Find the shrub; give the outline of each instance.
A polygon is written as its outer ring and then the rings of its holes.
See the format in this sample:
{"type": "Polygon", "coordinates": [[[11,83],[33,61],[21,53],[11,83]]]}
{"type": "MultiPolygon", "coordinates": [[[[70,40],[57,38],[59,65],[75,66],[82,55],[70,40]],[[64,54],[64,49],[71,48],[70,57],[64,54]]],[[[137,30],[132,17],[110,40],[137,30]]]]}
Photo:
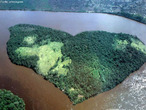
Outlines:
{"type": "Polygon", "coordinates": [[[24,99],[22,99],[15,95],[10,91],[3,89],[1,90],[0,88],[0,110],[25,110],[25,104],[23,100],[24,99]]]}

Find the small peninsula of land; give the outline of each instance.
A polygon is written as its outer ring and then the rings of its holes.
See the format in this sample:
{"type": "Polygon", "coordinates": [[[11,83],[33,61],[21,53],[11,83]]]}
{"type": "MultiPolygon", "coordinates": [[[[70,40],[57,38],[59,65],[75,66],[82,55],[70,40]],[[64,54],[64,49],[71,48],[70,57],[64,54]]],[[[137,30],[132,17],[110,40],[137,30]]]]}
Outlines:
{"type": "Polygon", "coordinates": [[[119,33],[119,34],[102,31],[89,31],[80,33],[75,36],[73,36],[65,32],[60,31],[53,29],[34,25],[24,24],[19,24],[9,28],[10,34],[10,39],[7,43],[7,51],[10,59],[14,64],[21,65],[31,68],[37,73],[41,75],[44,79],[48,80],[61,90],[68,95],[73,104],[77,104],[89,98],[98,94],[109,90],[113,88],[123,81],[129,74],[139,69],[146,61],[146,47],[137,37],[127,34],[119,33]]]}
{"type": "Polygon", "coordinates": [[[10,91],[4,89],[0,89],[0,110],[25,110],[25,104],[23,100],[24,99],[22,99],[16,95],[15,95],[10,91]]]}

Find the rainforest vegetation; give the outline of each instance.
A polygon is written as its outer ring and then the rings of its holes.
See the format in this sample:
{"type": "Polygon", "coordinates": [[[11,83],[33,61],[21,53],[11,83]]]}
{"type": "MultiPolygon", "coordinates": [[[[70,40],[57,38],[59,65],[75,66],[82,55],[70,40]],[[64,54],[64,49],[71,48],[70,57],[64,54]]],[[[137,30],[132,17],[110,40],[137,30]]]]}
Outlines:
{"type": "Polygon", "coordinates": [[[120,33],[119,34],[115,33],[111,33],[103,31],[91,31],[83,32],[74,36],[71,35],[65,32],[60,31],[49,28],[34,25],[24,24],[19,24],[9,28],[10,34],[10,38],[7,44],[7,52],[11,61],[16,64],[25,66],[33,69],[37,73],[41,75],[44,79],[48,80],[61,90],[68,95],[73,104],[77,104],[89,98],[105,91],[109,90],[113,88],[120,83],[131,73],[139,69],[146,61],[146,48],[144,44],[136,37],[131,35],[120,33]]]}
{"type": "Polygon", "coordinates": [[[15,95],[10,91],[4,89],[0,89],[0,110],[25,110],[25,104],[23,100],[24,99],[22,99],[15,95]]]}

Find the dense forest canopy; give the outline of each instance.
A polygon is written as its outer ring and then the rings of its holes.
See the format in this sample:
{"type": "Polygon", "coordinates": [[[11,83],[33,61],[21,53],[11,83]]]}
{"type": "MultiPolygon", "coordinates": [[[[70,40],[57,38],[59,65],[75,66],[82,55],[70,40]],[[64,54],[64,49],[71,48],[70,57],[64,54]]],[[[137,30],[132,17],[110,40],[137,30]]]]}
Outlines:
{"type": "Polygon", "coordinates": [[[108,11],[110,12],[115,11],[123,11],[134,12],[134,10],[138,13],[146,14],[146,13],[144,13],[145,8],[144,7],[146,4],[146,0],[36,0],[38,1],[34,0],[0,0],[0,8],[3,9],[7,8],[18,9],[28,9],[45,10],[51,10],[56,11],[54,10],[75,11],[83,11],[83,10],[88,12],[89,11],[108,11]]]}
{"type": "Polygon", "coordinates": [[[25,110],[25,104],[23,100],[24,99],[22,99],[15,95],[10,91],[4,89],[0,89],[0,110],[25,110]]]}
{"type": "Polygon", "coordinates": [[[24,24],[20,24],[9,28],[10,34],[10,39],[7,43],[7,50],[10,60],[14,63],[18,65],[22,65],[33,69],[37,73],[44,77],[44,79],[48,80],[61,90],[68,95],[72,102],[75,104],[79,103],[93,96],[113,88],[120,83],[131,73],[139,69],[146,61],[146,47],[138,38],[131,35],[119,33],[120,34],[106,32],[102,31],[91,31],[83,32],[74,36],[71,35],[65,32],[60,31],[49,28],[33,25],[24,24]]]}

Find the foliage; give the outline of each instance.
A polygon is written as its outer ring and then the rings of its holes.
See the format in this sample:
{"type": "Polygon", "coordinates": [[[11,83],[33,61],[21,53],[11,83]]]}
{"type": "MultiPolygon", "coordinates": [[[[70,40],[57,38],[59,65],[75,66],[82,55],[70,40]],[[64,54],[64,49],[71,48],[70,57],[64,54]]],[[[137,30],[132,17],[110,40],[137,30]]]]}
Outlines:
{"type": "Polygon", "coordinates": [[[0,9],[3,10],[43,10],[47,9],[50,10],[50,6],[48,4],[48,0],[41,0],[37,1],[33,0],[0,0],[0,9]]]}
{"type": "Polygon", "coordinates": [[[108,14],[112,14],[120,16],[134,20],[140,22],[144,24],[146,24],[146,18],[138,14],[132,14],[123,12],[113,13],[115,12],[112,13],[108,12],[108,14]]]}
{"type": "Polygon", "coordinates": [[[22,99],[15,95],[11,92],[3,89],[1,90],[0,88],[0,110],[25,110],[25,105],[23,99],[22,99]]]}
{"type": "Polygon", "coordinates": [[[52,29],[39,26],[23,24],[19,24],[9,28],[10,32],[10,39],[7,43],[7,50],[9,57],[13,63],[24,66],[32,68],[37,73],[41,75],[47,80],[48,80],[61,90],[68,95],[71,100],[75,104],[79,103],[95,95],[111,89],[120,83],[131,73],[135,71],[141,67],[146,60],[146,47],[138,38],[131,35],[119,33],[120,34],[106,32],[102,31],[97,31],[83,32],[75,36],[73,36],[67,33],[52,29]]]}

